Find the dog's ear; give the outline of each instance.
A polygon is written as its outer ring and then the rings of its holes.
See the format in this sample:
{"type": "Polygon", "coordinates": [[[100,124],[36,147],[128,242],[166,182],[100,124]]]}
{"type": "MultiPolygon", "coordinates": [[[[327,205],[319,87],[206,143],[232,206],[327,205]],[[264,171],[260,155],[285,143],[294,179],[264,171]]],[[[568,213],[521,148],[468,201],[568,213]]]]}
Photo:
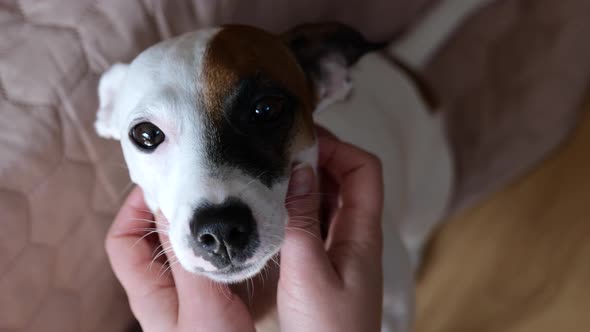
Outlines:
{"type": "Polygon", "coordinates": [[[94,125],[97,132],[102,137],[107,138],[120,139],[120,135],[115,124],[114,117],[117,96],[121,91],[122,85],[127,75],[129,65],[117,63],[110,68],[101,76],[98,87],[99,103],[99,108],[97,112],[96,120],[94,125]]]}
{"type": "Polygon", "coordinates": [[[316,111],[336,101],[346,98],[352,87],[348,74],[349,67],[356,63],[361,56],[368,52],[385,47],[386,43],[373,43],[366,40],[361,33],[346,25],[338,23],[322,23],[318,24],[307,24],[298,26],[284,33],[281,37],[289,48],[306,74],[316,94],[317,102],[316,111]]]}

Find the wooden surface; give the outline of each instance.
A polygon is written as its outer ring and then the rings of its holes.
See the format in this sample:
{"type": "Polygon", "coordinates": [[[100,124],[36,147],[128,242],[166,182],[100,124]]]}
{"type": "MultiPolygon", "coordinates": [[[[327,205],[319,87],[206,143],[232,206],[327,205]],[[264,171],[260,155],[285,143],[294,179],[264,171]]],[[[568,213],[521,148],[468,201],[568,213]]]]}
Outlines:
{"type": "Polygon", "coordinates": [[[418,289],[418,320],[414,332],[485,332],[490,331],[513,332],[551,332],[590,331],[590,102],[588,102],[579,126],[572,138],[527,176],[508,188],[494,195],[481,204],[448,221],[431,242],[418,289]]]}

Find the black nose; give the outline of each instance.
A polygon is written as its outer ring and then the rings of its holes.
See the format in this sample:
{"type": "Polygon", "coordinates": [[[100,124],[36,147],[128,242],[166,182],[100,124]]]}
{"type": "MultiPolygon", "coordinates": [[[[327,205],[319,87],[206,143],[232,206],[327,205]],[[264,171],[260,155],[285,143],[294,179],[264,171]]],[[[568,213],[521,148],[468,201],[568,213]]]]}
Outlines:
{"type": "Polygon", "coordinates": [[[219,205],[205,204],[196,209],[191,224],[191,230],[193,238],[193,247],[196,254],[208,260],[219,268],[228,265],[232,262],[243,262],[253,254],[258,242],[257,238],[256,225],[250,208],[244,203],[238,199],[232,197],[219,205]]]}

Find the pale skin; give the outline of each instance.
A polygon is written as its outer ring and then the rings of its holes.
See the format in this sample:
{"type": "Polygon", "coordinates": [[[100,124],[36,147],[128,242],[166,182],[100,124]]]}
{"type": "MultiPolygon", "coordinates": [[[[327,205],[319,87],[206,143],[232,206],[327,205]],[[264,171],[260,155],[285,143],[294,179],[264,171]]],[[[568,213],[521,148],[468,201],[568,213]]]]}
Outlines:
{"type": "MultiPolygon", "coordinates": [[[[280,275],[277,292],[277,304],[281,331],[360,331],[380,331],[381,322],[383,281],[381,263],[382,247],[381,215],[383,204],[383,185],[381,165],[378,158],[358,148],[339,140],[324,130],[319,129],[320,158],[319,169],[338,189],[338,203],[329,208],[330,229],[326,240],[321,240],[319,223],[311,220],[320,220],[319,209],[319,183],[311,167],[298,168],[292,176],[288,197],[296,194],[298,198],[288,203],[288,211],[297,211],[297,218],[290,219],[280,257],[280,275]],[[306,222],[298,222],[304,215],[306,222]]],[[[211,280],[187,272],[178,264],[172,264],[171,273],[161,273],[166,268],[164,259],[159,259],[152,263],[154,252],[159,244],[157,238],[146,236],[145,228],[154,228],[154,217],[145,206],[141,190],[136,188],[131,193],[119,212],[107,236],[106,248],[113,270],[126,291],[132,311],[145,332],[183,331],[214,331],[233,332],[255,331],[253,320],[245,304],[225,286],[212,286],[211,280]]],[[[165,236],[160,234],[159,241],[166,241],[165,236]]]]}

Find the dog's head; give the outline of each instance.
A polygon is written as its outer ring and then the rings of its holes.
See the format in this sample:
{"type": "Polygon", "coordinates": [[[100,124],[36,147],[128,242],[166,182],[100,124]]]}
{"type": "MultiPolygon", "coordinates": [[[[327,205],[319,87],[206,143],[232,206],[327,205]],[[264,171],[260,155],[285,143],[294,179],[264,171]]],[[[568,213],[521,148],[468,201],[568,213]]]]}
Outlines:
{"type": "Polygon", "coordinates": [[[350,88],[347,70],[361,55],[378,46],[367,42],[357,31],[339,24],[303,25],[281,35],[275,35],[255,28],[243,26],[227,26],[190,33],[158,44],[141,53],[131,64],[116,64],[102,76],[99,86],[100,104],[95,125],[100,136],[120,140],[131,179],[143,189],[147,204],[154,211],[160,211],[170,223],[169,236],[173,250],[184,268],[222,282],[241,281],[259,272],[270,258],[277,253],[282,243],[287,217],[284,204],[289,178],[293,165],[300,163],[316,164],[316,152],[312,115],[313,111],[346,96],[350,88]]]}

